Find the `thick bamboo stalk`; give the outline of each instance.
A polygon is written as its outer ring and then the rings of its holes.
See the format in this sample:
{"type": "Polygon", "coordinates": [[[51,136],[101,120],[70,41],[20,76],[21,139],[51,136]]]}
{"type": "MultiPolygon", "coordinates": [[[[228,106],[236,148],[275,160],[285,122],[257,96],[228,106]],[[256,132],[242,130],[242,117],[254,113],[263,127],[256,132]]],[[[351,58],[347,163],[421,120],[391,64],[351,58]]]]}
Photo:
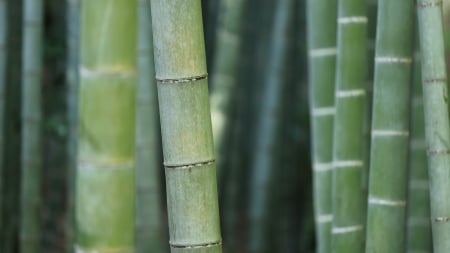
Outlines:
{"type": "Polygon", "coordinates": [[[157,252],[164,252],[166,248],[163,242],[163,227],[161,211],[161,196],[159,174],[160,165],[158,138],[159,130],[157,99],[153,54],[153,44],[151,24],[151,17],[150,2],[147,0],[138,0],[138,43],[137,47],[138,53],[137,65],[138,69],[137,96],[136,144],[136,221],[136,253],[157,252]]]}
{"type": "Polygon", "coordinates": [[[426,153],[424,117],[423,99],[422,94],[420,59],[420,52],[418,48],[418,39],[416,54],[414,58],[414,69],[411,108],[411,138],[409,148],[410,152],[409,159],[409,183],[408,202],[407,211],[408,215],[407,220],[407,252],[432,252],[432,245],[430,217],[429,186],[426,153]]]}
{"type": "Polygon", "coordinates": [[[375,76],[372,121],[370,168],[369,184],[366,253],[387,252],[405,252],[405,239],[407,184],[407,176],[409,132],[409,119],[411,72],[413,40],[413,16],[414,10],[412,1],[400,1],[380,0],[378,6],[378,20],[375,59],[375,76]]]}
{"type": "Polygon", "coordinates": [[[366,44],[367,34],[366,2],[357,0],[343,0],[338,2],[338,37],[337,41],[338,51],[336,65],[336,76],[335,99],[336,112],[334,124],[333,153],[333,225],[332,229],[333,245],[332,253],[363,252],[364,246],[365,200],[365,195],[361,188],[362,182],[362,172],[365,165],[363,152],[365,144],[363,136],[364,129],[366,98],[367,48],[366,44]]]}
{"type": "Polygon", "coordinates": [[[21,157],[22,161],[21,188],[21,212],[20,235],[20,253],[36,253],[40,251],[41,223],[40,216],[41,190],[41,123],[42,119],[41,92],[42,60],[42,38],[43,2],[40,0],[25,0],[23,7],[24,28],[23,33],[23,47],[22,88],[22,96],[23,100],[22,111],[22,144],[21,157]]]}
{"type": "Polygon", "coordinates": [[[265,67],[265,71],[263,85],[261,89],[261,103],[258,115],[256,129],[257,138],[254,147],[254,156],[250,171],[249,208],[249,247],[248,252],[253,253],[257,253],[268,252],[268,243],[270,232],[270,198],[274,180],[275,169],[279,162],[278,144],[281,138],[282,101],[283,97],[283,93],[286,81],[283,77],[284,68],[287,61],[288,47],[288,34],[290,25],[293,20],[294,1],[288,0],[279,0],[275,6],[273,24],[269,41],[268,56],[269,61],[265,67]]]}
{"type": "Polygon", "coordinates": [[[450,242],[448,238],[450,231],[450,184],[449,180],[450,176],[450,133],[448,107],[448,98],[447,79],[443,33],[442,10],[442,1],[417,0],[417,4],[419,21],[419,30],[422,61],[422,74],[423,94],[425,117],[425,125],[430,185],[431,219],[432,224],[433,246],[435,253],[442,253],[450,251],[450,242]]]}
{"type": "Polygon", "coordinates": [[[67,0],[67,5],[66,9],[67,17],[66,21],[67,33],[66,37],[67,55],[66,61],[67,63],[66,74],[67,96],[67,116],[68,128],[67,155],[67,175],[66,179],[67,185],[67,206],[66,225],[65,229],[66,235],[66,252],[73,252],[73,245],[75,240],[74,236],[75,232],[74,224],[75,190],[75,179],[77,154],[78,104],[78,93],[79,73],[78,69],[79,59],[79,24],[80,20],[79,16],[80,12],[80,0],[67,0]]]}
{"type": "Polygon", "coordinates": [[[160,113],[166,181],[169,225],[171,252],[210,253],[217,253],[222,252],[217,191],[216,173],[208,91],[201,6],[201,1],[169,0],[165,1],[151,0],[154,44],[155,50],[155,64],[160,113]]]}
{"type": "Polygon", "coordinates": [[[137,0],[82,0],[81,5],[81,41],[79,103],[79,136],[76,190],[76,219],[77,235],[76,250],[83,252],[134,252],[135,160],[136,54],[137,0]]]}
{"type": "MultiPolygon", "coordinates": [[[[0,0],[0,227],[2,227],[4,198],[4,188],[3,176],[4,166],[3,162],[4,150],[5,140],[4,142],[5,110],[5,98],[7,78],[7,56],[8,58],[7,49],[7,31],[8,27],[7,2],[6,0],[0,0]]],[[[0,244],[2,241],[0,238],[0,244]]]]}
{"type": "Polygon", "coordinates": [[[336,22],[337,14],[336,9],[337,5],[337,1],[319,0],[309,0],[307,3],[307,16],[309,59],[309,78],[310,111],[312,135],[311,141],[312,149],[314,210],[317,244],[317,252],[322,253],[331,252],[332,203],[332,161],[333,123],[335,111],[334,101],[335,64],[337,51],[336,46],[336,22]]]}

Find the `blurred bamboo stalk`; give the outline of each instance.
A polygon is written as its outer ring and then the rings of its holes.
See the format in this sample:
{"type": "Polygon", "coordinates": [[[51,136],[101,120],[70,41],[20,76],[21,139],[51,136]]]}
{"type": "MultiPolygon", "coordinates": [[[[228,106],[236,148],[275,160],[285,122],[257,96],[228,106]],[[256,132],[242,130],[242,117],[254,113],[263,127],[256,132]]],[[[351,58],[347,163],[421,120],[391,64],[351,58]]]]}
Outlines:
{"type": "Polygon", "coordinates": [[[336,71],[335,102],[336,111],[334,123],[333,156],[333,186],[332,190],[333,208],[333,225],[332,229],[333,253],[364,252],[365,202],[365,194],[361,187],[363,183],[364,155],[365,142],[363,137],[366,109],[367,45],[367,29],[366,2],[357,0],[340,0],[338,4],[338,30],[336,71]]]}
{"type": "Polygon", "coordinates": [[[159,103],[166,179],[168,211],[171,252],[212,253],[222,253],[222,244],[220,232],[218,199],[217,192],[216,172],[209,100],[201,5],[201,1],[170,0],[164,1],[152,0],[151,4],[155,57],[155,64],[159,103]]]}
{"type": "MultiPolygon", "coordinates": [[[[5,141],[4,137],[5,121],[5,97],[7,81],[7,64],[8,52],[7,48],[8,20],[8,4],[7,0],[0,0],[0,228],[4,227],[3,226],[3,217],[4,195],[4,188],[3,176],[4,170],[4,158],[3,160],[5,141]]],[[[0,244],[3,242],[0,238],[0,244]]],[[[2,234],[0,231],[0,236],[2,234]]]]}
{"type": "Polygon", "coordinates": [[[435,253],[442,253],[450,251],[450,242],[447,235],[450,234],[450,201],[448,201],[450,192],[450,184],[449,180],[450,176],[450,153],[449,149],[450,145],[450,137],[447,78],[445,56],[442,10],[442,1],[417,0],[417,4],[419,21],[419,30],[421,50],[422,72],[423,95],[425,115],[425,125],[430,185],[431,217],[433,241],[433,248],[435,253]]]}
{"type": "Polygon", "coordinates": [[[407,195],[408,155],[410,111],[410,92],[412,63],[413,33],[413,24],[414,10],[412,1],[401,1],[379,0],[375,60],[375,76],[372,121],[369,187],[367,225],[366,253],[384,252],[388,253],[405,252],[406,203],[407,195]]]}
{"type": "Polygon", "coordinates": [[[76,220],[77,234],[76,251],[86,252],[134,252],[135,239],[134,234],[135,200],[135,128],[136,90],[137,0],[119,0],[113,1],[105,0],[82,0],[81,5],[81,41],[79,103],[79,123],[78,156],[76,190],[76,220]]]}
{"type": "Polygon", "coordinates": [[[137,65],[138,69],[136,123],[136,217],[135,221],[136,247],[136,253],[144,253],[153,251],[163,253],[166,249],[163,240],[163,225],[161,211],[161,196],[159,170],[160,169],[158,128],[159,124],[158,120],[157,93],[155,78],[151,16],[150,3],[148,0],[138,0],[138,22],[137,65]]]}
{"type": "Polygon", "coordinates": [[[429,190],[428,169],[426,157],[426,150],[423,101],[421,81],[421,65],[418,37],[417,35],[416,46],[416,51],[414,59],[414,64],[411,108],[411,134],[409,150],[410,150],[409,163],[409,181],[407,231],[407,252],[432,252],[431,224],[430,223],[430,205],[429,190]]]}
{"type": "Polygon", "coordinates": [[[332,192],[333,126],[335,111],[334,103],[335,67],[337,49],[336,48],[336,35],[337,1],[321,0],[307,0],[307,35],[308,39],[309,63],[310,112],[312,137],[311,137],[313,177],[314,212],[316,228],[317,248],[317,253],[326,253],[331,251],[332,203],[332,192]]]}

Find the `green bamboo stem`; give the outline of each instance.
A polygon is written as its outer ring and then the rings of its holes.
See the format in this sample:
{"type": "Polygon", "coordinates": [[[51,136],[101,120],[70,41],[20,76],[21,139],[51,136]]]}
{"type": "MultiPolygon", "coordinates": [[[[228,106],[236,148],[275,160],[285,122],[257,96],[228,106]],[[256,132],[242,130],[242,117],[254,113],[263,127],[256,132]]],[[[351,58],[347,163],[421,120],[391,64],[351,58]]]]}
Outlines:
{"type": "Polygon", "coordinates": [[[77,235],[76,250],[83,252],[134,252],[135,166],[136,51],[137,1],[119,0],[114,1],[104,0],[82,0],[81,5],[81,41],[79,103],[79,136],[76,190],[76,219],[77,235]]]}
{"type": "Polygon", "coordinates": [[[165,1],[151,0],[155,57],[155,64],[160,113],[166,181],[171,252],[210,253],[218,253],[222,252],[217,191],[216,173],[209,101],[201,7],[201,1],[169,0],[165,1]]]}
{"type": "Polygon", "coordinates": [[[5,143],[4,139],[5,113],[5,98],[7,78],[7,56],[8,58],[7,49],[7,31],[8,27],[7,2],[6,0],[0,0],[0,227],[2,227],[4,198],[4,184],[3,179],[4,163],[3,165],[4,147],[5,143]]]}
{"type": "Polygon", "coordinates": [[[79,78],[78,74],[79,54],[79,28],[80,0],[67,0],[67,5],[66,9],[67,17],[66,21],[67,33],[67,45],[67,59],[66,77],[67,89],[67,116],[68,128],[67,155],[67,175],[66,179],[67,185],[67,200],[66,229],[66,252],[73,252],[73,245],[75,240],[74,236],[75,232],[74,224],[75,192],[75,181],[77,157],[78,107],[78,88],[79,78]]]}
{"type": "Polygon", "coordinates": [[[442,15],[442,1],[436,1],[418,0],[417,3],[419,22],[419,30],[422,60],[422,75],[423,93],[425,117],[425,125],[430,185],[431,219],[432,223],[433,247],[435,253],[442,253],[450,251],[450,242],[447,238],[450,233],[450,200],[449,202],[450,184],[449,180],[450,174],[450,154],[449,150],[450,144],[450,135],[448,105],[447,75],[446,70],[442,15]]]}
{"type": "Polygon", "coordinates": [[[420,57],[418,47],[414,61],[414,69],[411,109],[411,139],[409,148],[410,152],[409,161],[409,183],[408,204],[407,208],[408,212],[407,223],[407,252],[413,253],[416,252],[432,252],[432,245],[430,217],[429,186],[426,153],[425,137],[424,114],[421,80],[420,61],[420,57]]]}
{"type": "Polygon", "coordinates": [[[261,102],[256,127],[257,137],[254,147],[254,156],[250,171],[250,185],[249,194],[250,198],[249,205],[249,247],[248,252],[253,253],[257,253],[268,252],[269,229],[270,219],[270,199],[274,178],[275,168],[279,163],[279,158],[278,145],[281,136],[281,132],[282,106],[283,93],[286,81],[283,77],[284,71],[284,67],[287,61],[288,47],[288,39],[289,25],[292,20],[294,7],[294,1],[288,0],[281,0],[276,3],[274,14],[274,21],[269,41],[268,56],[269,61],[265,67],[265,71],[263,85],[261,89],[261,102]]]}
{"type": "Polygon", "coordinates": [[[136,133],[136,202],[136,253],[155,252],[164,252],[163,234],[161,218],[162,218],[161,211],[159,172],[160,167],[158,137],[159,132],[157,127],[159,123],[158,121],[157,92],[155,78],[153,55],[153,44],[151,24],[151,17],[150,2],[147,0],[138,0],[138,46],[137,44],[138,55],[137,110],[136,133]]]}
{"type": "Polygon", "coordinates": [[[331,252],[332,201],[332,162],[333,122],[335,110],[334,105],[334,91],[336,51],[336,22],[337,14],[336,9],[337,5],[337,1],[319,0],[309,0],[307,3],[307,16],[309,59],[309,66],[310,108],[312,136],[312,147],[314,210],[317,244],[317,253],[324,253],[331,252]]]}
{"type": "Polygon", "coordinates": [[[23,7],[23,16],[24,20],[23,39],[22,98],[23,98],[22,113],[22,150],[21,154],[22,158],[21,191],[21,212],[20,235],[20,253],[36,253],[40,251],[41,222],[40,217],[41,189],[41,123],[42,119],[41,92],[42,58],[42,38],[43,2],[40,0],[25,0],[23,7]]]}
{"type": "Polygon", "coordinates": [[[333,246],[332,253],[363,252],[364,248],[365,194],[361,188],[363,178],[362,173],[365,165],[363,152],[365,143],[363,136],[365,120],[367,57],[367,34],[366,1],[343,0],[338,2],[338,51],[336,65],[336,74],[335,101],[336,111],[334,125],[333,152],[333,221],[332,234],[333,246]]]}
{"type": "Polygon", "coordinates": [[[378,20],[375,59],[375,75],[373,105],[371,139],[370,171],[369,184],[366,253],[384,252],[388,253],[405,252],[406,205],[407,191],[409,128],[410,89],[413,40],[413,16],[414,10],[412,1],[400,1],[380,0],[378,7],[378,20]]]}

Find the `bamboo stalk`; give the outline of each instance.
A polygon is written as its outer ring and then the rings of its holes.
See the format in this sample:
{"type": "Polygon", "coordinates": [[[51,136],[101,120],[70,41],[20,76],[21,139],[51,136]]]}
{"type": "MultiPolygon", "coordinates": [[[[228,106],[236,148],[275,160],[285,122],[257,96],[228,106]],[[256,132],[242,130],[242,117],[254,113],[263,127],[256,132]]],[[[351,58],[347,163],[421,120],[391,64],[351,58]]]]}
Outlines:
{"type": "Polygon", "coordinates": [[[79,54],[79,44],[80,0],[67,0],[67,4],[66,8],[67,16],[66,22],[67,32],[66,42],[67,48],[67,66],[66,70],[67,96],[67,115],[68,129],[67,156],[68,158],[66,183],[67,181],[67,201],[66,230],[66,252],[73,252],[73,248],[75,231],[74,225],[75,191],[75,180],[77,159],[77,155],[78,109],[78,88],[79,78],[78,74],[79,54]]]}
{"type": "Polygon", "coordinates": [[[332,203],[332,161],[333,123],[335,110],[334,105],[334,91],[336,51],[336,24],[337,11],[336,13],[337,2],[324,0],[309,0],[307,3],[307,13],[309,60],[310,111],[312,135],[311,142],[312,147],[314,210],[317,244],[317,252],[322,253],[331,252],[332,203]]]}
{"type": "Polygon", "coordinates": [[[22,112],[22,150],[21,154],[22,158],[21,193],[21,212],[20,235],[20,253],[31,253],[40,251],[41,222],[40,217],[41,189],[41,123],[42,119],[41,98],[42,52],[42,38],[43,2],[40,0],[25,0],[23,8],[24,27],[23,34],[23,42],[22,95],[23,99],[22,112]]]}
{"type": "MultiPolygon", "coordinates": [[[[3,217],[4,195],[4,184],[3,180],[4,166],[4,158],[3,160],[4,152],[5,140],[4,136],[5,122],[5,98],[7,78],[7,62],[8,54],[7,47],[8,21],[7,8],[8,8],[6,0],[0,0],[0,227],[3,227],[3,217]]],[[[2,241],[0,239],[0,244],[2,241]]]]}
{"type": "Polygon", "coordinates": [[[136,132],[136,182],[137,186],[136,207],[136,253],[153,252],[164,252],[165,248],[163,242],[163,224],[161,221],[161,206],[159,174],[159,154],[158,136],[159,132],[157,127],[159,124],[158,120],[157,93],[154,68],[150,2],[146,0],[138,0],[138,43],[137,47],[138,53],[137,111],[136,132]]]}
{"type": "Polygon", "coordinates": [[[449,124],[447,79],[443,33],[442,10],[442,1],[417,0],[417,4],[419,21],[419,30],[422,60],[422,74],[423,94],[425,117],[425,128],[429,171],[430,187],[431,215],[434,253],[442,253],[450,251],[450,242],[447,237],[450,232],[450,203],[449,199],[450,187],[449,179],[450,175],[450,153],[448,150],[450,146],[450,129],[449,124]]]}
{"type": "Polygon", "coordinates": [[[151,0],[155,56],[155,64],[159,103],[166,179],[168,212],[171,252],[187,252],[218,253],[222,252],[217,194],[216,173],[207,80],[203,29],[201,11],[201,1],[169,0],[165,1],[151,0]]]}
{"type": "Polygon", "coordinates": [[[366,253],[385,252],[405,252],[406,203],[407,193],[409,126],[410,93],[413,35],[413,1],[398,1],[380,0],[378,7],[378,20],[375,59],[375,76],[371,138],[370,174],[369,183],[366,253]]]}
{"type": "Polygon", "coordinates": [[[76,250],[83,252],[134,252],[135,158],[136,58],[137,1],[121,0],[112,1],[106,0],[82,0],[81,5],[81,41],[79,103],[79,136],[76,190],[76,219],[77,235],[76,250]]]}
{"type": "Polygon", "coordinates": [[[366,96],[367,48],[366,44],[367,32],[366,1],[343,0],[338,2],[338,51],[336,65],[336,75],[335,100],[336,112],[334,124],[333,151],[333,219],[332,236],[334,253],[363,252],[364,246],[365,195],[361,187],[363,178],[362,172],[365,165],[363,152],[365,144],[363,137],[365,116],[366,96]]]}
{"type": "Polygon", "coordinates": [[[407,223],[407,248],[408,252],[432,252],[432,245],[430,217],[429,186],[427,166],[425,140],[424,112],[421,81],[420,58],[417,39],[416,53],[414,60],[412,99],[411,105],[412,109],[411,120],[411,139],[409,147],[410,152],[409,161],[409,183],[408,204],[407,208],[408,212],[407,223]]]}

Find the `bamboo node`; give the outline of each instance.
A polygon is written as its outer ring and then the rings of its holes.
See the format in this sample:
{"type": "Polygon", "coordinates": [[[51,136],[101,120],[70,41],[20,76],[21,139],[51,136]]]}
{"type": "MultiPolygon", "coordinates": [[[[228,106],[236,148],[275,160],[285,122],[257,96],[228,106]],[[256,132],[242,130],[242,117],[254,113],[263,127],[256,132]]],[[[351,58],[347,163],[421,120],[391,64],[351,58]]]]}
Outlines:
{"type": "Polygon", "coordinates": [[[334,161],[333,163],[333,167],[336,168],[344,168],[348,167],[355,168],[362,168],[364,165],[364,161],[360,160],[349,160],[345,161],[334,161]]]}
{"type": "Polygon", "coordinates": [[[317,215],[316,218],[316,223],[328,223],[332,222],[333,218],[333,215],[331,214],[325,214],[323,215],[317,215]]]}
{"type": "Polygon", "coordinates": [[[338,21],[339,24],[366,24],[368,22],[368,18],[365,16],[351,16],[349,17],[339,17],[337,21],[338,21]]]}
{"type": "Polygon", "coordinates": [[[340,90],[336,92],[336,97],[339,98],[348,98],[355,97],[364,96],[366,95],[366,91],[363,89],[355,89],[353,90],[340,90]]]}
{"type": "Polygon", "coordinates": [[[425,2],[421,2],[417,3],[417,8],[421,9],[425,8],[436,7],[441,7],[443,3],[443,1],[441,0],[441,1],[425,2]]]}
{"type": "Polygon", "coordinates": [[[78,245],[74,245],[75,252],[78,253],[134,253],[134,248],[106,248],[90,249],[82,248],[82,247],[78,245]]]}
{"type": "Polygon", "coordinates": [[[450,154],[450,149],[428,149],[427,152],[428,155],[443,155],[450,154]]]}
{"type": "Polygon", "coordinates": [[[173,248],[180,248],[189,249],[204,248],[213,247],[222,245],[222,240],[218,240],[218,241],[204,243],[196,244],[180,244],[169,242],[170,246],[173,248]]]}
{"type": "Polygon", "coordinates": [[[171,84],[180,84],[193,82],[201,80],[206,79],[208,78],[208,74],[205,74],[203,75],[188,77],[172,79],[162,79],[156,78],[156,80],[157,82],[162,84],[166,83],[171,84]]]}
{"type": "Polygon", "coordinates": [[[188,164],[176,165],[164,164],[165,168],[168,169],[190,169],[192,168],[206,166],[211,165],[215,163],[215,159],[214,159],[206,161],[196,163],[188,164]]]}
{"type": "Polygon", "coordinates": [[[321,48],[313,49],[309,50],[309,56],[312,58],[324,57],[333,56],[337,55],[337,51],[338,52],[336,47],[333,47],[329,48],[321,48]]]}
{"type": "Polygon", "coordinates": [[[417,180],[411,180],[409,185],[410,189],[421,190],[429,190],[429,181],[427,180],[419,180],[415,179],[417,180]]]}
{"type": "Polygon", "coordinates": [[[405,131],[387,130],[372,130],[372,136],[375,137],[390,137],[394,136],[407,137],[409,136],[409,131],[405,131]]]}
{"type": "Polygon", "coordinates": [[[314,172],[327,172],[332,170],[333,168],[333,163],[314,163],[313,168],[314,172]]]}
{"type": "Polygon", "coordinates": [[[392,206],[405,207],[406,205],[406,201],[402,200],[395,200],[383,199],[371,196],[369,196],[369,204],[377,205],[392,206]]]}
{"type": "Polygon", "coordinates": [[[428,217],[410,217],[407,222],[407,225],[412,227],[416,226],[421,227],[426,227],[430,225],[430,221],[428,217]]]}
{"type": "Polygon", "coordinates": [[[441,222],[450,222],[450,217],[432,217],[432,221],[436,223],[441,222]]]}
{"type": "Polygon", "coordinates": [[[434,78],[432,79],[424,79],[423,82],[425,84],[429,84],[444,83],[446,84],[447,82],[447,78],[434,78]]]}
{"type": "Polygon", "coordinates": [[[339,227],[333,227],[332,230],[332,234],[343,234],[355,232],[362,231],[364,227],[362,226],[364,225],[354,225],[356,226],[339,227]]]}
{"type": "Polygon", "coordinates": [[[134,77],[136,76],[136,72],[134,69],[126,68],[119,66],[117,66],[109,68],[90,69],[86,67],[80,66],[79,71],[79,73],[80,77],[87,78],[95,78],[107,76],[115,76],[125,78],[134,77]]]}
{"type": "Polygon", "coordinates": [[[375,58],[375,62],[378,63],[397,63],[408,64],[412,63],[412,58],[408,57],[400,57],[382,56],[378,56],[376,57],[375,58]]]}
{"type": "Polygon", "coordinates": [[[335,115],[336,111],[335,107],[323,107],[319,108],[313,108],[312,111],[312,115],[316,117],[328,116],[332,116],[335,115]]]}

